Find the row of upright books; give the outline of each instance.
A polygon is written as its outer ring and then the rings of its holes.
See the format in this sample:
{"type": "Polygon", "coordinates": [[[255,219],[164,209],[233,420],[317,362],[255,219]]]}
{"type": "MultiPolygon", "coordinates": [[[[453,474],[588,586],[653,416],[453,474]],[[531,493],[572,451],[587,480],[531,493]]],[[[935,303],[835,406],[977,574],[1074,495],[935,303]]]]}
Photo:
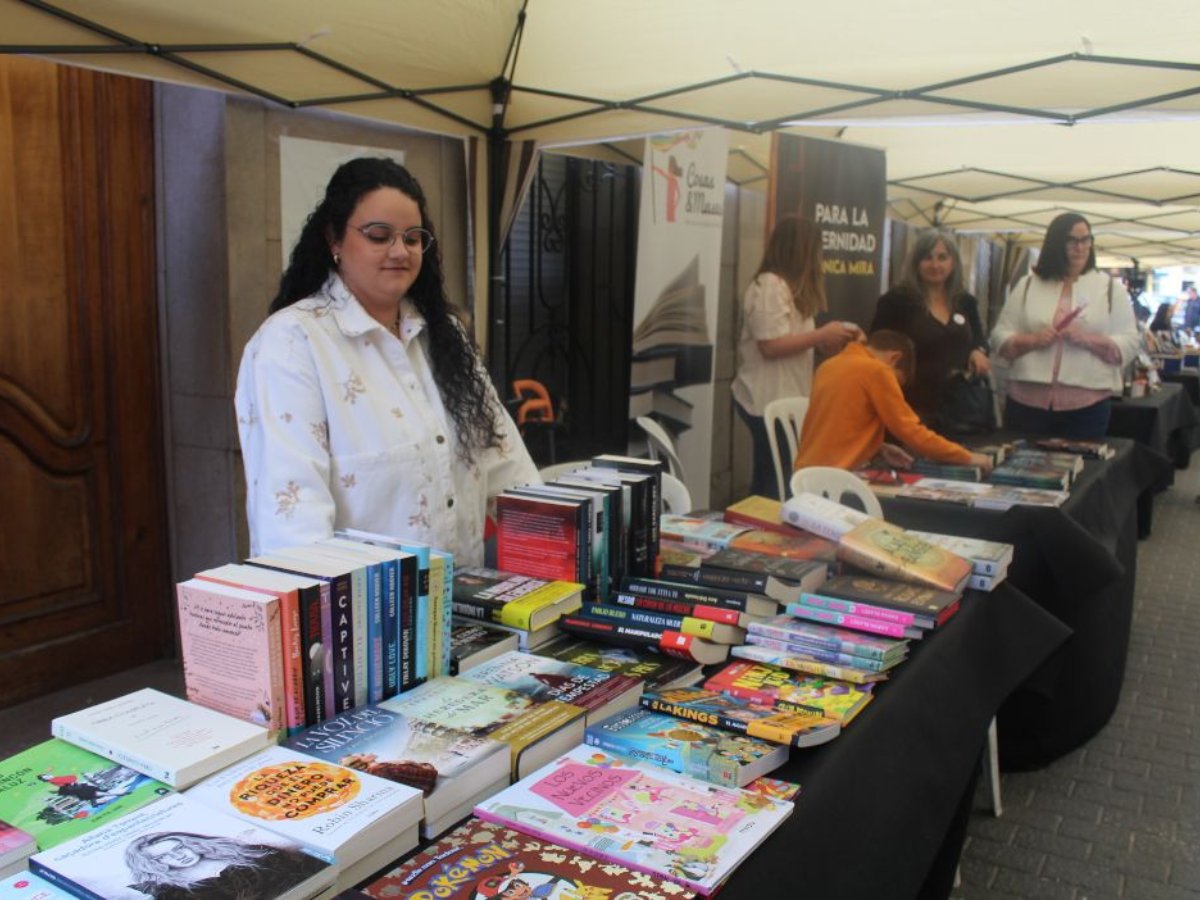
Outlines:
{"type": "Polygon", "coordinates": [[[453,556],[440,550],[390,536],[347,530],[330,539],[273,552],[203,571],[176,586],[178,623],[185,679],[189,698],[213,708],[262,725],[271,731],[293,734],[345,711],[383,700],[449,671],[453,573],[453,556]]]}

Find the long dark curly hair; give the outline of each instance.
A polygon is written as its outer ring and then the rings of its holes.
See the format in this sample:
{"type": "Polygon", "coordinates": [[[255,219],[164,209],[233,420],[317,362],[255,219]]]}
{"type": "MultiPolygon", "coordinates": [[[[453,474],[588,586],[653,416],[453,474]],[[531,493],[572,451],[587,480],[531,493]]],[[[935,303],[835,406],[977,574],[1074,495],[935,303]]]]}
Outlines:
{"type": "MultiPolygon", "coordinates": [[[[501,432],[487,377],[479,365],[475,348],[453,312],[445,291],[439,244],[435,241],[423,257],[420,271],[407,296],[426,321],[430,362],[442,401],[454,424],[458,437],[458,451],[464,462],[471,464],[478,452],[501,445],[501,432]],[[479,414],[490,409],[491,415],[479,414]]],[[[338,168],[329,181],[322,201],[310,214],[293,249],[269,311],[273,313],[317,293],[336,267],[330,248],[330,240],[342,240],[348,221],[362,197],[380,188],[395,188],[418,203],[422,227],[435,234],[424,194],[417,180],[402,166],[387,158],[363,158],[348,161],[338,168]]]]}

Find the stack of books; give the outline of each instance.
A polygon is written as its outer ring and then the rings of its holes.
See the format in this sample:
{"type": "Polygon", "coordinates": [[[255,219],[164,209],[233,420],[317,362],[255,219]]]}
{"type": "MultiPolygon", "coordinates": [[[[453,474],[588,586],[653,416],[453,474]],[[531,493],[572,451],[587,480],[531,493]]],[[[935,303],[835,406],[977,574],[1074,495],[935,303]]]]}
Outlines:
{"type": "Polygon", "coordinates": [[[921,499],[966,505],[984,509],[1004,510],[1020,505],[1050,507],[1059,507],[1069,498],[1069,492],[1065,490],[1029,488],[986,483],[973,483],[941,479],[925,478],[918,482],[905,486],[898,492],[898,496],[911,499],[921,499]]]}
{"type": "Polygon", "coordinates": [[[781,615],[751,628],[747,644],[734,649],[733,656],[798,672],[834,678],[853,683],[865,684],[886,679],[890,670],[907,658],[908,639],[885,637],[867,632],[816,622],[786,614],[781,615]]]}
{"type": "Polygon", "coordinates": [[[95,829],[172,791],[170,786],[109,758],[54,737],[0,761],[0,875],[24,868],[28,857],[38,850],[46,850],[95,829]]]}
{"type": "Polygon", "coordinates": [[[474,815],[497,826],[511,829],[658,879],[674,882],[705,896],[715,893],[739,864],[791,814],[793,805],[731,787],[723,787],[605,752],[595,747],[579,746],[552,761],[543,768],[476,807],[474,815]]]}
{"type": "Polygon", "coordinates": [[[561,616],[578,611],[583,600],[585,586],[580,583],[559,581],[481,567],[469,567],[456,570],[453,582],[453,608],[455,617],[451,635],[451,674],[463,671],[462,660],[478,650],[464,646],[471,642],[484,645],[478,648],[486,651],[486,645],[507,644],[501,636],[512,635],[516,641],[516,649],[531,651],[560,635],[557,623],[561,616]],[[490,640],[477,630],[464,634],[461,630],[472,625],[484,625],[495,634],[490,640]],[[461,648],[454,650],[456,642],[461,648]]]}
{"type": "Polygon", "coordinates": [[[972,572],[967,581],[967,588],[985,591],[991,591],[1006,579],[1008,568],[1013,559],[1014,545],[1002,542],[918,531],[911,531],[914,535],[967,559],[972,563],[972,572]]]}
{"type": "Polygon", "coordinates": [[[608,672],[620,673],[640,679],[647,690],[655,690],[694,684],[703,678],[703,669],[699,663],[639,648],[592,640],[574,635],[565,634],[538,648],[534,653],[608,672]]]}
{"type": "Polygon", "coordinates": [[[505,571],[552,580],[583,584],[585,601],[604,597],[622,575],[652,576],[658,552],[662,462],[607,454],[595,456],[589,464],[544,484],[532,484],[506,491],[497,497],[497,567],[505,571]]]}
{"type": "Polygon", "coordinates": [[[960,594],[974,568],[969,561],[941,547],[929,543],[900,527],[814,494],[802,493],[784,502],[784,516],[791,524],[837,542],[837,556],[839,560],[866,573],[960,594]]]}
{"type": "Polygon", "coordinates": [[[369,705],[337,715],[289,739],[284,746],[314,757],[420,790],[423,801],[420,831],[427,840],[441,833],[468,814],[476,802],[510,784],[510,754],[508,744],[465,730],[424,720],[379,705],[369,705]]]}

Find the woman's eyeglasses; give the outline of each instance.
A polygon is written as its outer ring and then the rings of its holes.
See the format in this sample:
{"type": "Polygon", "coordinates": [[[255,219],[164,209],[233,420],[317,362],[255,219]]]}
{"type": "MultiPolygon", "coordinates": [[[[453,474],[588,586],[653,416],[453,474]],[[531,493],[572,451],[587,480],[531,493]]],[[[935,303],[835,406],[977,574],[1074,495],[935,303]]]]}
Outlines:
{"type": "Polygon", "coordinates": [[[361,233],[371,244],[380,247],[391,247],[399,237],[407,251],[425,253],[434,242],[435,238],[428,230],[420,227],[413,227],[400,231],[385,223],[369,223],[362,226],[351,226],[361,233]]]}
{"type": "Polygon", "coordinates": [[[1066,237],[1065,242],[1068,246],[1074,245],[1075,246],[1083,247],[1091,245],[1093,241],[1093,235],[1087,235],[1082,237],[1070,236],[1066,237]]]}

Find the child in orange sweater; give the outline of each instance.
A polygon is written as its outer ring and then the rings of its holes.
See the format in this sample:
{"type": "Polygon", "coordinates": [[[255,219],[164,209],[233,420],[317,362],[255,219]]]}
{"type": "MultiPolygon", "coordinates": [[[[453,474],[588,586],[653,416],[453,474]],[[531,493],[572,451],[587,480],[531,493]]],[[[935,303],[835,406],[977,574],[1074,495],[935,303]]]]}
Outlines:
{"type": "Polygon", "coordinates": [[[823,465],[855,470],[880,453],[888,466],[907,468],[913,459],[904,449],[883,443],[886,430],[913,452],[934,461],[978,465],[986,472],[991,469],[991,459],[944,438],[923,425],[904,398],[901,383],[912,375],[915,364],[915,352],[911,339],[897,331],[881,330],[872,333],[864,344],[854,342],[816,369],[808,410],[802,426],[800,444],[793,468],[823,465]]]}

